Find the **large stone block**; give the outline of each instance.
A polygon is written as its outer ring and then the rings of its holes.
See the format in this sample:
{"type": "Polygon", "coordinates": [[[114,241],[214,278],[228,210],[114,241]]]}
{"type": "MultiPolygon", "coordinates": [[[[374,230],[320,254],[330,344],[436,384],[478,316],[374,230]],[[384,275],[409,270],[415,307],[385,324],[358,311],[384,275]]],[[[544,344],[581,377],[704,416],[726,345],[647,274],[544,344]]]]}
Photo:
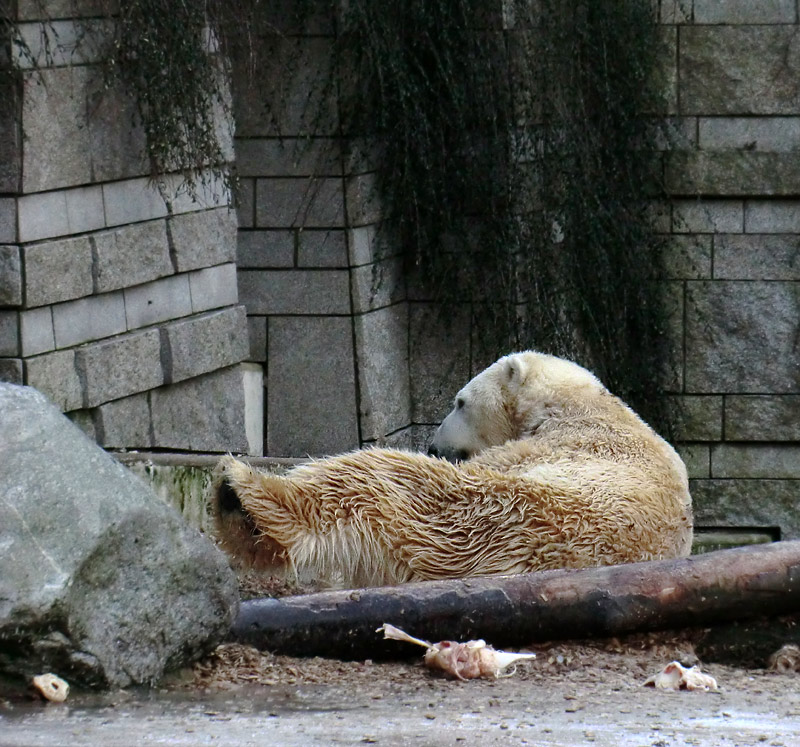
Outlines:
{"type": "Polygon", "coordinates": [[[170,276],[142,285],[124,289],[125,309],[128,329],[131,330],[170,320],[188,316],[192,313],[192,303],[189,278],[188,274],[170,276]]]}
{"type": "Polygon", "coordinates": [[[35,241],[94,230],[105,226],[105,217],[102,185],[85,187],[19,196],[17,201],[19,240],[24,242],[35,241]]]}
{"type": "Polygon", "coordinates": [[[4,102],[0,110],[0,193],[14,194],[20,191],[21,175],[22,141],[20,127],[20,106],[21,100],[17,77],[5,68],[0,83],[0,101],[4,102]]]}
{"type": "Polygon", "coordinates": [[[165,222],[161,219],[127,226],[110,231],[105,231],[94,234],[91,238],[95,255],[94,271],[95,283],[95,292],[100,293],[141,284],[172,274],[173,270],[170,254],[165,222]]]}
{"type": "Polygon", "coordinates": [[[759,478],[782,479],[800,479],[800,445],[754,444],[738,444],[724,443],[711,446],[711,478],[759,478]]]}
{"type": "Polygon", "coordinates": [[[730,395],[725,398],[725,439],[729,441],[800,441],[800,394],[779,396],[763,395],[730,395]]]}
{"type": "Polygon", "coordinates": [[[124,335],[114,339],[80,347],[76,352],[77,367],[84,385],[83,406],[89,408],[133,394],[149,390],[162,385],[164,381],[161,360],[161,347],[159,330],[153,329],[147,331],[124,335]]]}
{"type": "Polygon", "coordinates": [[[300,230],[298,236],[297,263],[299,267],[316,267],[343,268],[348,266],[348,254],[345,237],[345,232],[341,230],[300,230]]]}
{"type": "Polygon", "coordinates": [[[0,390],[0,419],[4,424],[3,453],[0,466],[0,544],[5,550],[0,556],[0,670],[29,681],[32,672],[56,671],[72,683],[114,688],[153,684],[169,669],[185,666],[211,649],[226,635],[239,607],[236,580],[225,557],[195,529],[190,529],[176,512],[161,501],[142,482],[91,441],[32,388],[1,385],[0,390]]]}
{"type": "Polygon", "coordinates": [[[136,103],[120,81],[103,74],[103,69],[94,69],[87,83],[87,97],[90,157],[95,181],[104,182],[141,176],[149,173],[149,161],[147,156],[145,132],[137,118],[136,103]]]}
{"type": "Polygon", "coordinates": [[[79,19],[71,18],[60,20],[52,17],[43,22],[22,22],[15,28],[19,41],[12,50],[12,62],[15,67],[22,69],[36,69],[83,65],[101,61],[113,39],[114,26],[109,19],[79,19]]]}
{"type": "Polygon", "coordinates": [[[189,274],[189,278],[192,311],[196,313],[224,306],[232,305],[238,303],[237,271],[235,263],[230,263],[202,269],[189,274]]]}
{"type": "Polygon", "coordinates": [[[744,232],[744,204],[742,200],[708,200],[678,200],[673,204],[672,225],[672,231],[679,234],[686,233],[694,234],[723,232],[728,233],[744,232]]]}
{"type": "Polygon", "coordinates": [[[153,447],[205,452],[224,452],[247,453],[248,449],[245,422],[245,408],[243,375],[240,365],[155,390],[150,394],[153,425],[153,447]]]}
{"type": "Polygon", "coordinates": [[[800,200],[747,200],[744,216],[745,222],[745,232],[750,233],[800,233],[800,200]]]}
{"type": "Polygon", "coordinates": [[[372,173],[349,177],[346,181],[347,201],[347,212],[348,224],[352,226],[362,226],[377,223],[381,218],[381,206],[377,175],[372,173]]]}
{"type": "Polygon", "coordinates": [[[235,195],[235,201],[238,224],[240,228],[251,228],[255,226],[255,179],[240,179],[235,195]]]}
{"type": "Polygon", "coordinates": [[[47,306],[26,311],[22,311],[19,315],[21,356],[28,357],[52,350],[56,347],[53,318],[52,307],[47,306]]]}
{"type": "Polygon", "coordinates": [[[19,247],[14,245],[0,246],[0,306],[18,306],[22,304],[22,274],[19,247]]]}
{"type": "Polygon", "coordinates": [[[768,117],[700,117],[697,123],[699,138],[699,147],[703,150],[738,150],[780,152],[785,153],[795,151],[800,147],[800,116],[770,116],[768,117]]]}
{"type": "Polygon", "coordinates": [[[357,447],[359,443],[354,369],[352,324],[350,319],[341,317],[289,317],[270,319],[268,331],[267,400],[267,453],[271,456],[286,456],[299,457],[337,453],[357,447]]]}
{"type": "Polygon", "coordinates": [[[53,306],[52,310],[56,347],[65,348],[112,336],[126,331],[126,321],[125,306],[122,293],[118,291],[113,293],[91,296],[53,306]]]}
{"type": "Polygon", "coordinates": [[[17,200],[14,198],[8,198],[0,197],[0,242],[9,243],[17,242],[17,200]]]}
{"type": "Polygon", "coordinates": [[[245,310],[242,305],[224,310],[192,317],[188,320],[170,324],[163,328],[162,335],[169,352],[165,352],[165,384],[176,382],[240,363],[248,358],[249,344],[245,310]]]}
{"type": "Polygon", "coordinates": [[[237,262],[238,267],[247,269],[252,268],[266,269],[271,268],[289,268],[295,265],[296,229],[279,229],[277,230],[248,230],[238,231],[237,262]]]}
{"type": "Polygon", "coordinates": [[[234,261],[236,254],[237,226],[235,213],[226,208],[177,215],[170,217],[167,224],[171,250],[177,272],[183,272],[234,261]]]}
{"type": "MultiPolygon", "coordinates": [[[[272,35],[270,39],[254,39],[259,73],[258,85],[234,86],[234,111],[238,137],[316,135],[339,136],[339,126],[336,87],[332,85],[332,68],[335,40],[323,38],[283,37],[272,35]]],[[[243,57],[234,59],[234,80],[246,82],[252,61],[249,50],[243,57]]]]}
{"type": "Polygon", "coordinates": [[[164,197],[150,182],[148,178],[139,178],[102,184],[103,198],[105,207],[106,225],[110,227],[165,217],[168,211],[164,197]]]}
{"type": "Polygon", "coordinates": [[[409,384],[408,335],[408,309],[405,303],[358,316],[354,320],[355,325],[359,382],[359,414],[363,440],[381,442],[390,434],[409,425],[411,421],[409,384]]]}
{"type": "Polygon", "coordinates": [[[723,115],[796,114],[800,108],[800,87],[797,82],[800,65],[800,36],[796,25],[748,26],[724,26],[685,26],[681,31],[679,46],[679,64],[680,110],[681,114],[723,115]]]}
{"type": "Polygon", "coordinates": [[[258,362],[266,362],[267,358],[267,318],[263,316],[249,316],[247,319],[248,326],[249,348],[249,356],[248,360],[258,362]]]}
{"type": "Polygon", "coordinates": [[[249,314],[264,315],[304,314],[311,315],[338,314],[350,314],[350,304],[349,273],[345,270],[304,270],[300,271],[246,270],[239,272],[239,290],[241,302],[245,304],[249,314]]]}
{"type": "Polygon", "coordinates": [[[94,410],[95,438],[100,445],[106,448],[123,448],[127,449],[144,448],[152,448],[153,442],[149,394],[142,393],[105,403],[94,410]]]}
{"type": "Polygon", "coordinates": [[[345,226],[343,182],[341,178],[275,178],[275,179],[256,179],[255,208],[256,226],[263,228],[285,228],[289,227],[328,228],[345,226]]]}
{"type": "Polygon", "coordinates": [[[37,389],[47,396],[62,412],[78,409],[82,404],[82,390],[81,383],[75,363],[75,352],[71,350],[62,350],[30,358],[25,361],[26,384],[37,389]]]}
{"type": "Polygon", "coordinates": [[[412,422],[422,424],[438,424],[452,407],[453,396],[470,380],[470,361],[469,346],[462,343],[469,333],[469,311],[466,307],[450,309],[446,317],[439,308],[427,304],[410,304],[410,383],[412,411],[412,422]]]}
{"type": "Polygon", "coordinates": [[[747,151],[712,152],[704,151],[675,151],[665,155],[665,181],[668,192],[677,195],[748,196],[756,195],[791,196],[800,193],[800,165],[793,159],[782,153],[747,151]]]}
{"type": "Polygon", "coordinates": [[[0,382],[5,382],[15,384],[24,384],[23,361],[19,358],[0,358],[0,382]]]}
{"type": "Polygon", "coordinates": [[[25,74],[22,113],[23,145],[23,163],[22,184],[24,192],[30,193],[89,183],[92,179],[91,164],[89,159],[90,141],[87,117],[86,90],[89,78],[88,67],[77,66],[60,68],[44,68],[25,74]]]}
{"type": "Polygon", "coordinates": [[[800,514],[797,510],[800,500],[800,480],[784,479],[713,479],[690,481],[690,490],[692,495],[695,521],[695,526],[720,527],[779,528],[781,540],[800,539],[800,514]]]}
{"type": "Polygon", "coordinates": [[[714,277],[719,279],[740,280],[800,280],[800,236],[790,235],[722,235],[714,237],[714,277]]]}
{"type": "Polygon", "coordinates": [[[235,143],[237,171],[243,177],[265,177],[286,176],[290,177],[333,176],[342,176],[342,165],[339,139],[329,138],[238,138],[235,143]]]}
{"type": "Polygon", "coordinates": [[[686,391],[692,393],[793,393],[800,390],[800,351],[796,346],[797,321],[800,316],[800,287],[795,283],[782,282],[688,281],[686,307],[686,391]]]}
{"type": "Polygon", "coordinates": [[[671,279],[703,279],[711,277],[712,263],[712,237],[707,234],[688,234],[684,235],[676,234],[665,240],[664,249],[664,260],[667,277],[671,279]]]}
{"type": "Polygon", "coordinates": [[[0,310],[0,356],[7,357],[13,357],[20,354],[20,328],[19,313],[16,311],[6,311],[0,310]]]}
{"type": "Polygon", "coordinates": [[[679,441],[720,441],[723,436],[723,397],[711,395],[686,395],[676,397],[676,407],[677,417],[675,438],[679,441]]]}
{"type": "Polygon", "coordinates": [[[689,478],[710,478],[710,446],[706,444],[680,444],[676,448],[679,455],[685,464],[689,478]]]}
{"type": "Polygon", "coordinates": [[[405,299],[405,277],[403,271],[403,260],[398,257],[368,265],[357,267],[352,270],[352,292],[354,313],[362,313],[395,304],[405,299]]]}
{"type": "Polygon", "coordinates": [[[90,295],[93,291],[92,276],[92,247],[88,237],[80,237],[23,246],[23,256],[25,272],[25,300],[27,308],[51,304],[90,295]]]}
{"type": "Polygon", "coordinates": [[[693,0],[694,24],[793,24],[797,22],[795,0],[761,0],[757,3],[750,0],[693,0]]]}
{"type": "Polygon", "coordinates": [[[48,0],[46,4],[39,0],[17,0],[17,19],[21,21],[38,20],[46,20],[65,18],[100,16],[105,13],[113,11],[117,6],[116,0],[68,0],[48,0]]]}

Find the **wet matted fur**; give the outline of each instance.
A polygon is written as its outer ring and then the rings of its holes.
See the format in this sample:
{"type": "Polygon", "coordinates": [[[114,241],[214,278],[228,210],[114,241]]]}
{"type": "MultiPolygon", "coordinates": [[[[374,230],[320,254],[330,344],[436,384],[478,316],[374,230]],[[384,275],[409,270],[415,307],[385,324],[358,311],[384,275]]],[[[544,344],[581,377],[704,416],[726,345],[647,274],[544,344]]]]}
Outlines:
{"type": "Polygon", "coordinates": [[[456,463],[417,452],[379,448],[367,449],[309,462],[281,475],[263,473],[228,455],[218,464],[214,505],[219,537],[226,550],[254,567],[295,572],[302,578],[320,578],[348,586],[512,573],[555,568],[577,568],[688,555],[692,534],[692,513],[685,467],[675,451],[620,400],[609,393],[591,373],[573,363],[530,351],[504,357],[470,382],[456,397],[456,406],[433,441],[440,454],[478,442],[480,450],[468,460],[456,463]],[[462,418],[472,407],[478,418],[462,418]]]}

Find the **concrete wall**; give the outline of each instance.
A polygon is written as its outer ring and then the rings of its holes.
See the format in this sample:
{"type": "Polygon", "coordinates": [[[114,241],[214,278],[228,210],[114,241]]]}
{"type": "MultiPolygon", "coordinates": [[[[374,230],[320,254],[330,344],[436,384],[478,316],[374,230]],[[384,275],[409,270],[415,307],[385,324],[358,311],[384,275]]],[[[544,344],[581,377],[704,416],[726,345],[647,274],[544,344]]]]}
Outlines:
{"type": "Polygon", "coordinates": [[[261,437],[256,428],[248,445],[245,421],[245,378],[260,375],[241,368],[248,351],[245,308],[238,303],[235,249],[237,225],[224,184],[211,178],[196,198],[184,193],[178,175],[166,175],[157,189],[148,181],[143,130],[132,126],[135,105],[117,85],[108,85],[98,61],[109,35],[109,22],[90,18],[96,10],[91,2],[69,3],[22,1],[18,4],[19,29],[34,58],[12,52],[11,70],[2,71],[0,122],[0,379],[37,387],[94,436],[101,445],[114,448],[157,448],[208,451],[261,451],[261,437]],[[51,21],[40,23],[41,13],[49,13],[51,21]],[[86,12],[87,18],[62,17],[86,12]]]}
{"type": "Polygon", "coordinates": [[[679,145],[665,156],[665,180],[676,201],[663,214],[662,229],[672,236],[672,282],[677,308],[676,365],[679,376],[678,392],[688,411],[682,451],[690,467],[698,525],[770,527],[795,525],[800,501],[800,160],[800,31],[795,1],[696,0],[682,3],[662,3],[662,18],[672,73],[671,108],[679,145]]]}

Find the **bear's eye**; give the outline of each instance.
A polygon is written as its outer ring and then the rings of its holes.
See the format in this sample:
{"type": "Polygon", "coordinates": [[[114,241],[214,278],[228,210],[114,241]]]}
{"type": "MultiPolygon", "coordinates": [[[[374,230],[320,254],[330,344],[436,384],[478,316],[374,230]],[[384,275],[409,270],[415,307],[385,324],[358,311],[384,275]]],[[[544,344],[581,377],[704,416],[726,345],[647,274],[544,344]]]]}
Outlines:
{"type": "Polygon", "coordinates": [[[465,405],[465,403],[464,399],[459,397],[456,401],[456,408],[460,410],[461,408],[462,410],[465,405]]]}

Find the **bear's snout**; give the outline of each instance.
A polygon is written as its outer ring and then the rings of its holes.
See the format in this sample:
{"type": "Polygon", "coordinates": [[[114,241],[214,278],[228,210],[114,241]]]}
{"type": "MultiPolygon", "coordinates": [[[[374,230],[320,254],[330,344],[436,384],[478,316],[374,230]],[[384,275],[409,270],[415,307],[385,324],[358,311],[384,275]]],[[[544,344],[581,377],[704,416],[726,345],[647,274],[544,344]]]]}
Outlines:
{"type": "Polygon", "coordinates": [[[456,449],[452,450],[448,449],[439,449],[432,443],[428,450],[428,455],[432,457],[448,459],[447,460],[454,463],[466,460],[470,458],[470,454],[465,449],[456,449]]]}

